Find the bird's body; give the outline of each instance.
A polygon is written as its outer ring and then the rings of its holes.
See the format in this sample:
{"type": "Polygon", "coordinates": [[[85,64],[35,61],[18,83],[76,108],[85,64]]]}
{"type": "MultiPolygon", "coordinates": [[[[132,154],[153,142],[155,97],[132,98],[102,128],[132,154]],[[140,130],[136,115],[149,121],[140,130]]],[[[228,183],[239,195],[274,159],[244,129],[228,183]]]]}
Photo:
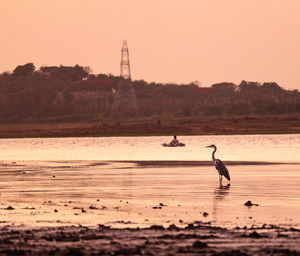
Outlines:
{"type": "Polygon", "coordinates": [[[230,177],[229,172],[227,168],[224,164],[220,159],[216,159],[215,157],[215,153],[217,149],[218,148],[214,145],[211,145],[206,147],[210,147],[214,148],[214,150],[212,154],[212,160],[220,176],[220,185],[222,185],[222,176],[223,176],[229,181],[230,181],[230,177]]]}

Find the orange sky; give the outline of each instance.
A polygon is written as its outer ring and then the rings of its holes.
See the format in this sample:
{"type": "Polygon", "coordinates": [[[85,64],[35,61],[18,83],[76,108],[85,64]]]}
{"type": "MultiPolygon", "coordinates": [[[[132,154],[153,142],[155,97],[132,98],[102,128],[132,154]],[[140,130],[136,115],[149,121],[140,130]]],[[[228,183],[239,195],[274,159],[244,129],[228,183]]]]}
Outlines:
{"type": "Polygon", "coordinates": [[[285,88],[300,88],[300,0],[295,0],[0,0],[0,72],[13,70],[17,65],[32,62],[38,67],[42,65],[73,65],[77,64],[91,67],[94,73],[111,73],[119,76],[120,52],[123,39],[128,39],[132,75],[132,79],[143,79],[147,81],[185,83],[197,80],[204,86],[209,86],[213,83],[227,81],[238,83],[242,80],[260,81],[275,81],[285,88]]]}

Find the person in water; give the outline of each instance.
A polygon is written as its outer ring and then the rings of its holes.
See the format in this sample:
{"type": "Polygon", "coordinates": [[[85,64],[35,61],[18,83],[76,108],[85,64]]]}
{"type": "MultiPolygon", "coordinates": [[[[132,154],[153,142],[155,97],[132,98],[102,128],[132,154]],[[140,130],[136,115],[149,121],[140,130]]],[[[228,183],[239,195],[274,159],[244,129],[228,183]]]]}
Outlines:
{"type": "Polygon", "coordinates": [[[176,135],[175,134],[174,138],[170,143],[171,146],[175,146],[179,145],[179,140],[178,140],[176,135]]]}

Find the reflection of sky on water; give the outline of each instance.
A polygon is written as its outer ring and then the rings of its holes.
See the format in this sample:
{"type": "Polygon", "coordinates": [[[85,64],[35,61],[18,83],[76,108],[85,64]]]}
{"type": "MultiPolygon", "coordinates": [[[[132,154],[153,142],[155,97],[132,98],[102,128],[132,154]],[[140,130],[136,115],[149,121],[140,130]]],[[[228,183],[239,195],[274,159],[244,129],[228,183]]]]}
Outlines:
{"type": "Polygon", "coordinates": [[[0,139],[0,158],[3,160],[211,160],[211,150],[204,147],[211,144],[216,144],[218,148],[216,156],[223,160],[290,162],[300,162],[300,135],[227,135],[225,136],[178,136],[179,140],[187,145],[186,147],[174,148],[170,148],[162,147],[160,144],[171,141],[172,136],[128,137],[101,137],[97,138],[93,137],[81,138],[38,138],[16,139],[0,139]]]}
{"type": "Polygon", "coordinates": [[[118,221],[129,221],[143,225],[179,223],[179,219],[188,224],[194,221],[211,221],[215,224],[231,227],[258,224],[271,224],[290,225],[300,227],[300,192],[299,188],[300,180],[299,165],[250,165],[228,166],[229,171],[232,178],[231,185],[227,186],[227,181],[223,180],[223,187],[219,188],[219,177],[213,166],[176,167],[170,166],[147,168],[139,167],[131,163],[102,163],[94,161],[17,161],[15,165],[2,166],[0,174],[0,185],[1,205],[0,210],[1,220],[11,223],[41,225],[45,222],[36,222],[43,220],[61,221],[61,223],[95,225],[118,221]],[[243,204],[249,200],[260,205],[248,208],[243,204]],[[106,210],[89,210],[91,205],[101,208],[105,206],[106,210]],[[10,204],[16,209],[12,212],[4,209],[10,204]],[[160,209],[153,209],[153,206],[159,206],[161,202],[164,206],[160,209]],[[87,213],[81,214],[81,208],[87,209],[87,213]],[[202,212],[208,212],[208,216],[204,217],[202,212]],[[59,211],[53,215],[54,208],[59,211]],[[36,208],[32,210],[24,210],[32,207],[36,208]]]}

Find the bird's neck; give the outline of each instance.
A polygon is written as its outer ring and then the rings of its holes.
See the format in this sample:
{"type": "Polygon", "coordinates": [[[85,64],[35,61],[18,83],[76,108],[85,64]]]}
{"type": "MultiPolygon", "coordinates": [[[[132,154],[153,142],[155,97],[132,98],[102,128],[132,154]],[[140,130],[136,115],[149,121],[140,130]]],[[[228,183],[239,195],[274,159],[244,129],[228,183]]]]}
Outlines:
{"type": "Polygon", "coordinates": [[[216,159],[215,158],[215,153],[217,149],[215,147],[214,150],[212,154],[212,159],[214,163],[216,159]]]}

